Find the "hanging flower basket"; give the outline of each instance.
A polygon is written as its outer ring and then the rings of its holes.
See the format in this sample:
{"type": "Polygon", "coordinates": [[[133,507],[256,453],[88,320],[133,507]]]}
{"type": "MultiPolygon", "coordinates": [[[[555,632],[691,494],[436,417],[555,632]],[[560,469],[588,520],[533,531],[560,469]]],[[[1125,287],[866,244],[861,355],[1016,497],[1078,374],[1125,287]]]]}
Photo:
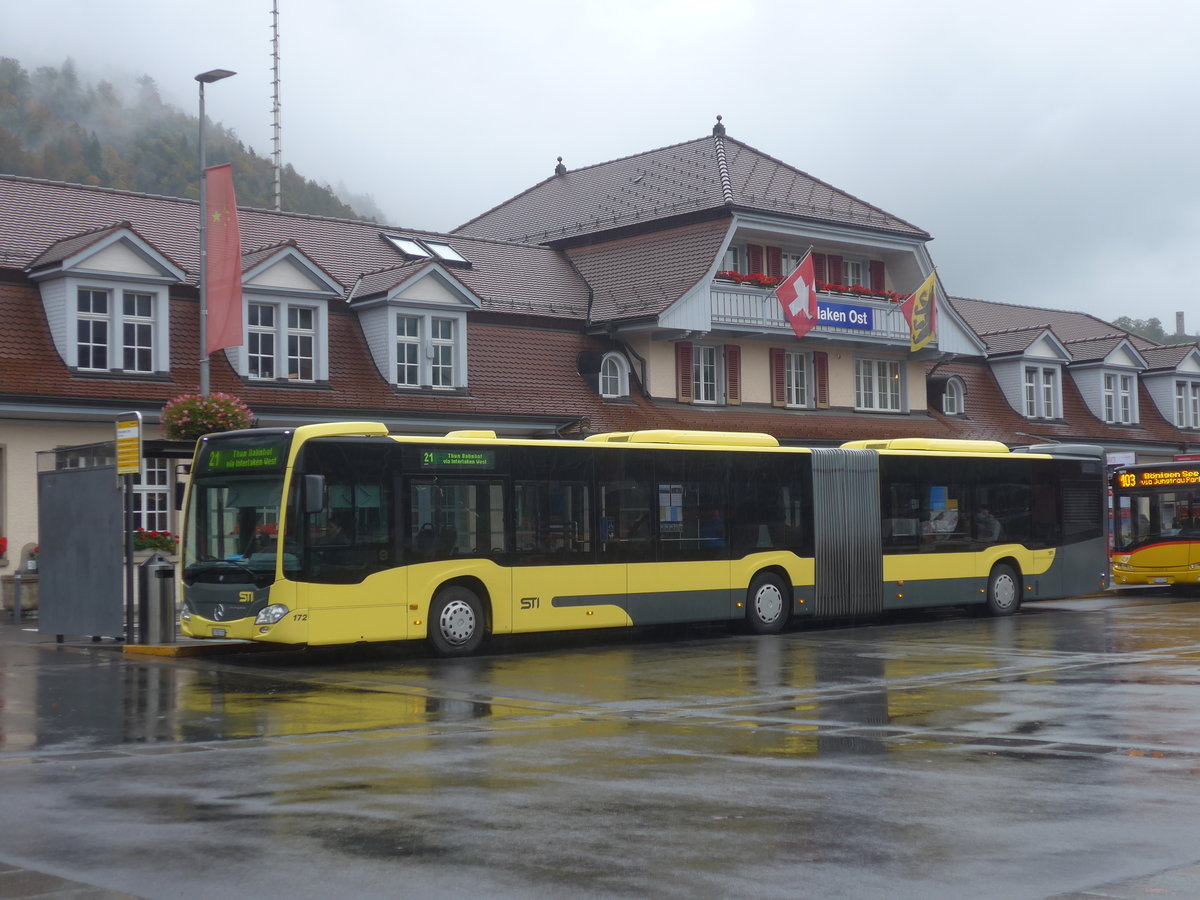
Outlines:
{"type": "Polygon", "coordinates": [[[169,439],[194,441],[206,434],[249,428],[253,423],[253,415],[247,406],[238,398],[230,394],[213,393],[208,395],[188,394],[173,398],[162,409],[161,422],[164,435],[169,439]]]}

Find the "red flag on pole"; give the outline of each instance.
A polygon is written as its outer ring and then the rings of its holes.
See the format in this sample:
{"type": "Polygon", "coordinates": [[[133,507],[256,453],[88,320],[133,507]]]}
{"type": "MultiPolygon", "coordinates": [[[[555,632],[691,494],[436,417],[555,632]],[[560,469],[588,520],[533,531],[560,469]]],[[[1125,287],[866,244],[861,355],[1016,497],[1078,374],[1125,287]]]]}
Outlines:
{"type": "Polygon", "coordinates": [[[775,292],[782,306],[784,315],[798,338],[804,338],[817,323],[818,319],[817,297],[813,258],[810,250],[793,272],[777,287],[775,292]]]}
{"type": "Polygon", "coordinates": [[[226,164],[206,169],[207,204],[205,282],[207,310],[206,354],[243,344],[243,328],[240,238],[231,166],[226,164]]]}

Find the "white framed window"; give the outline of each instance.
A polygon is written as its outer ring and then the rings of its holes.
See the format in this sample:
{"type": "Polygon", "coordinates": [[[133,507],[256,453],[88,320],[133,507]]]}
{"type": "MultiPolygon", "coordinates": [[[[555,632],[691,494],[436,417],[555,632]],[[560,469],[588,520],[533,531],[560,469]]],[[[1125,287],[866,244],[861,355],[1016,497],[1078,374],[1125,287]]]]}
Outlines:
{"type": "Polygon", "coordinates": [[[795,270],[804,259],[805,253],[796,253],[785,251],[782,256],[782,271],[785,277],[795,271],[795,270]]]}
{"type": "Polygon", "coordinates": [[[288,321],[287,337],[288,355],[288,363],[287,376],[289,380],[314,381],[315,342],[316,335],[315,320],[315,311],[310,307],[289,305],[287,309],[288,321]]]}
{"type": "Polygon", "coordinates": [[[942,399],[942,412],[947,415],[962,415],[965,411],[965,389],[961,381],[955,377],[951,377],[946,381],[942,399]]]}
{"type": "Polygon", "coordinates": [[[786,406],[794,408],[807,408],[810,404],[807,354],[798,352],[786,352],[784,366],[785,372],[786,406]]]}
{"type": "Polygon", "coordinates": [[[607,398],[617,398],[629,396],[629,365],[625,358],[619,353],[607,353],[602,360],[599,375],[599,390],[602,397],[607,398]]]}
{"type": "Polygon", "coordinates": [[[123,295],[123,367],[125,371],[148,373],[154,371],[153,358],[154,306],[154,296],[148,293],[125,291],[123,295]]]}
{"type": "Polygon", "coordinates": [[[78,369],[86,371],[118,371],[143,375],[168,369],[165,307],[166,293],[147,290],[76,286],[74,307],[67,310],[75,329],[74,362],[78,369]]]}
{"type": "Polygon", "coordinates": [[[420,354],[421,340],[420,329],[421,319],[415,316],[399,315],[396,319],[396,376],[395,383],[400,386],[413,387],[420,387],[420,354]]]}
{"type": "Polygon", "coordinates": [[[718,403],[720,385],[720,348],[709,345],[695,345],[693,349],[693,403],[718,403]]]}
{"type": "Polygon", "coordinates": [[[1189,381],[1181,380],[1175,382],[1175,423],[1178,427],[1191,428],[1200,428],[1200,381],[1189,381]]]}
{"type": "Polygon", "coordinates": [[[740,272],[740,268],[739,251],[737,247],[731,246],[725,250],[722,266],[722,270],[727,271],[740,272]]]}
{"type": "Polygon", "coordinates": [[[276,370],[276,309],[273,304],[249,303],[247,307],[247,326],[248,374],[250,378],[274,379],[276,370]]]}
{"type": "Polygon", "coordinates": [[[864,267],[861,261],[848,259],[843,259],[842,266],[842,279],[841,284],[847,287],[864,285],[864,267]]]}
{"type": "Polygon", "coordinates": [[[82,288],[77,291],[76,321],[77,327],[77,365],[79,369],[98,370],[108,370],[108,345],[110,296],[108,291],[82,288]]]}
{"type": "Polygon", "coordinates": [[[246,376],[252,379],[271,380],[285,378],[290,381],[313,382],[325,376],[322,354],[325,313],[321,304],[255,298],[246,302],[246,376]]]}
{"type": "Polygon", "coordinates": [[[859,358],[855,360],[855,409],[878,411],[901,411],[900,362],[893,360],[859,358]]]}
{"type": "Polygon", "coordinates": [[[1024,372],[1025,404],[1025,413],[1028,418],[1056,419],[1061,417],[1060,413],[1061,405],[1059,387],[1058,368],[1045,366],[1026,366],[1024,372]]]}
{"type": "Polygon", "coordinates": [[[1105,373],[1103,377],[1103,400],[1104,418],[1107,423],[1131,424],[1137,420],[1134,411],[1134,379],[1132,375],[1111,373],[1105,373]]]}
{"type": "Polygon", "coordinates": [[[466,320],[464,315],[448,315],[438,312],[407,308],[392,310],[390,314],[392,339],[392,381],[395,386],[405,388],[432,388],[442,390],[458,389],[466,386],[466,320]]]}
{"type": "Polygon", "coordinates": [[[453,388],[455,384],[455,320],[434,317],[431,321],[431,346],[432,350],[431,369],[431,385],[436,388],[453,388]]]}
{"type": "Polygon", "coordinates": [[[162,458],[145,458],[143,462],[142,473],[134,477],[132,500],[133,524],[134,530],[141,529],[150,532],[170,532],[170,503],[172,491],[171,480],[171,460],[162,458]]]}

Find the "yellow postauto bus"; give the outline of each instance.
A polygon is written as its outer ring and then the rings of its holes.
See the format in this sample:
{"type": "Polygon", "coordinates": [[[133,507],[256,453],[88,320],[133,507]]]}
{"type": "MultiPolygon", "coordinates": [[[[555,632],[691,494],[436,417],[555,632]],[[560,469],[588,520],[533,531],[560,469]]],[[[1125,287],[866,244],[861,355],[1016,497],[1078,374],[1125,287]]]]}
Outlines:
{"type": "Polygon", "coordinates": [[[383,424],[358,422],[213,434],[199,441],[189,483],[182,539],[182,628],[186,635],[306,645],[421,639],[442,655],[471,654],[488,635],[725,620],[759,633],[778,633],[792,617],[862,617],[909,606],[976,605],[994,615],[1014,614],[1023,600],[1087,594],[1105,586],[1108,570],[1103,457],[1097,447],[1050,445],[1014,451],[997,442],[901,440],[856,442],[830,449],[786,448],[764,434],[660,431],[602,434],[581,441],[502,439],[489,432],[452,432],[444,437],[390,436],[383,424]]]}
{"type": "Polygon", "coordinates": [[[1200,581],[1200,461],[1181,461],[1149,465],[1123,467],[1112,474],[1113,522],[1112,570],[1114,582],[1118,584],[1169,586],[1177,590],[1196,589],[1200,581]]]}

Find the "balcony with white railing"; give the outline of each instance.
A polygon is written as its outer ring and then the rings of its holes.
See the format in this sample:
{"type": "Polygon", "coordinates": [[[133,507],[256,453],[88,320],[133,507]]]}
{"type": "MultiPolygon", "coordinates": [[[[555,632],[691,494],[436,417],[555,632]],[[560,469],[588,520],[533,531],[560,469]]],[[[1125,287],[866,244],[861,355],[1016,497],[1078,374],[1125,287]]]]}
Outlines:
{"type": "MultiPolygon", "coordinates": [[[[910,327],[897,302],[851,293],[819,291],[817,304],[823,318],[811,333],[815,336],[843,336],[849,338],[905,343],[910,340],[910,327]]],[[[790,333],[791,329],[784,315],[782,307],[772,288],[742,285],[716,280],[711,289],[710,315],[713,328],[754,331],[773,330],[790,333]]]]}

